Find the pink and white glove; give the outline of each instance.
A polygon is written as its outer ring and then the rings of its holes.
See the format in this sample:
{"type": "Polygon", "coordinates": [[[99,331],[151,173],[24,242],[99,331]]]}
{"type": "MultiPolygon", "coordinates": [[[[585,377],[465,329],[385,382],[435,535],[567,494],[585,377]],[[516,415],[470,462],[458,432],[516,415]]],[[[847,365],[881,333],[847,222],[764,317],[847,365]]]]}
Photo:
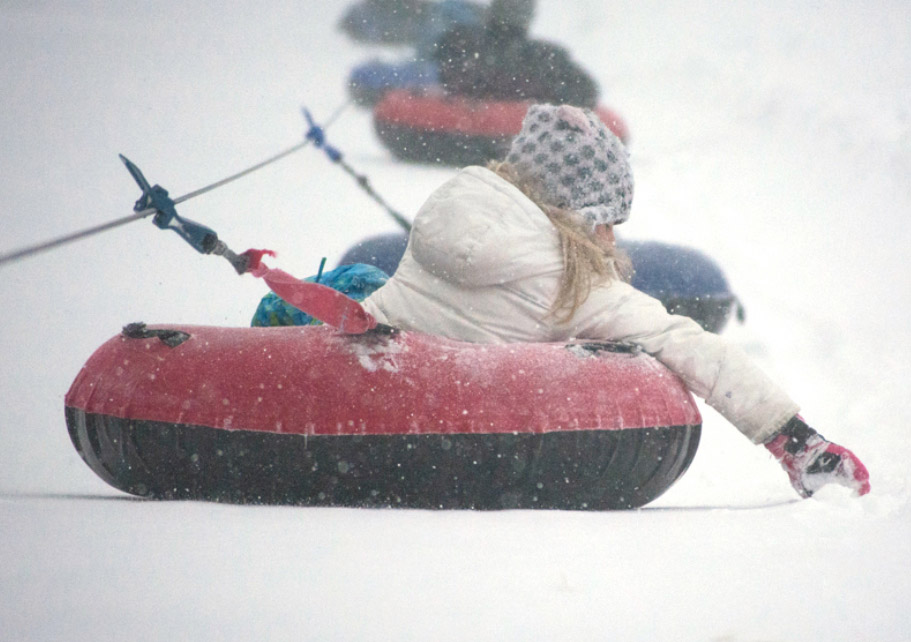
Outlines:
{"type": "Polygon", "coordinates": [[[850,450],[828,441],[803,421],[799,416],[794,416],[778,434],[764,445],[771,452],[788,474],[791,484],[802,497],[809,497],[826,484],[836,483],[854,490],[857,495],[864,495],[870,492],[869,473],[864,465],[850,450]]]}

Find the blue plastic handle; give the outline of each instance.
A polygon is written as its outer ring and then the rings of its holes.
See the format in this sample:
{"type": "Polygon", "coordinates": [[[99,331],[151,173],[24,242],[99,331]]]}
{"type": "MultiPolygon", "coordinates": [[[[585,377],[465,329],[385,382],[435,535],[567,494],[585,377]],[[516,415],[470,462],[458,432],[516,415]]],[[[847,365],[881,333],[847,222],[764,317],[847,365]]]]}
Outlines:
{"type": "Polygon", "coordinates": [[[161,229],[171,229],[181,236],[184,240],[200,253],[207,254],[212,252],[218,242],[218,236],[212,229],[178,215],[174,201],[169,196],[167,190],[158,185],[151,186],[139,168],[124,156],[119,156],[143,192],[141,198],[134,204],[134,211],[139,212],[149,209],[156,211],[152,222],[161,229]]]}

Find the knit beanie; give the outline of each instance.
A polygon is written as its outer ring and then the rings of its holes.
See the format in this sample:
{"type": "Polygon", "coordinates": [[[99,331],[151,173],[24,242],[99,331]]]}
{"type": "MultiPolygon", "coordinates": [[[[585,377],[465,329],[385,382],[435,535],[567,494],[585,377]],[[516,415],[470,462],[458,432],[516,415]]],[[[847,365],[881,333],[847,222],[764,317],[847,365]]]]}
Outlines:
{"type": "Polygon", "coordinates": [[[536,104],[530,107],[524,119],[520,133],[514,138],[505,160],[513,166],[519,174],[538,182],[553,205],[579,212],[591,225],[624,223],[629,217],[634,187],[628,152],[620,141],[592,111],[567,105],[536,104]]]}

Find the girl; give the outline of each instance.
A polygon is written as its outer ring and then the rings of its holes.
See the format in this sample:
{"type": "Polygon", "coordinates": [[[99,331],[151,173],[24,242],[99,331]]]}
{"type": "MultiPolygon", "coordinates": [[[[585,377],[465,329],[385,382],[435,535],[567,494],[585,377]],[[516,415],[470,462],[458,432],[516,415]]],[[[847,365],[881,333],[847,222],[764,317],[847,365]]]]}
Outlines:
{"type": "Polygon", "coordinates": [[[786,471],[795,490],[805,498],[827,483],[843,484],[862,496],[870,490],[868,471],[853,453],[824,439],[801,419],[798,406],[738,349],[684,316],[669,315],[661,303],[624,282],[630,268],[614,247],[613,226],[628,220],[633,193],[633,181],[627,151],[592,112],[571,106],[532,105],[504,163],[467,168],[435,191],[418,211],[404,256],[395,274],[363,302],[366,309],[384,324],[472,342],[553,342],[573,339],[617,341],[638,345],[678,375],[693,393],[703,398],[755,444],[764,444],[786,471]]]}

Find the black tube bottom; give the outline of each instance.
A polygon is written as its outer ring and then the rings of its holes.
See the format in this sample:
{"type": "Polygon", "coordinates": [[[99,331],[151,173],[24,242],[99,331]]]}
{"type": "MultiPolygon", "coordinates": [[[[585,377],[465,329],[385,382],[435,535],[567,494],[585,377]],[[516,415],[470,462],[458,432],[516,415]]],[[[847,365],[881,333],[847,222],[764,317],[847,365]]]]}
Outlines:
{"type": "Polygon", "coordinates": [[[71,439],[85,462],[109,484],[130,494],[165,499],[187,499],[239,503],[364,507],[400,507],[430,509],[534,509],[593,510],[629,509],[643,506],[665,492],[688,468],[698,447],[701,425],[642,429],[570,431],[541,434],[420,434],[352,436],[309,436],[215,429],[206,427],[117,418],[66,407],[66,419],[71,439]]]}

